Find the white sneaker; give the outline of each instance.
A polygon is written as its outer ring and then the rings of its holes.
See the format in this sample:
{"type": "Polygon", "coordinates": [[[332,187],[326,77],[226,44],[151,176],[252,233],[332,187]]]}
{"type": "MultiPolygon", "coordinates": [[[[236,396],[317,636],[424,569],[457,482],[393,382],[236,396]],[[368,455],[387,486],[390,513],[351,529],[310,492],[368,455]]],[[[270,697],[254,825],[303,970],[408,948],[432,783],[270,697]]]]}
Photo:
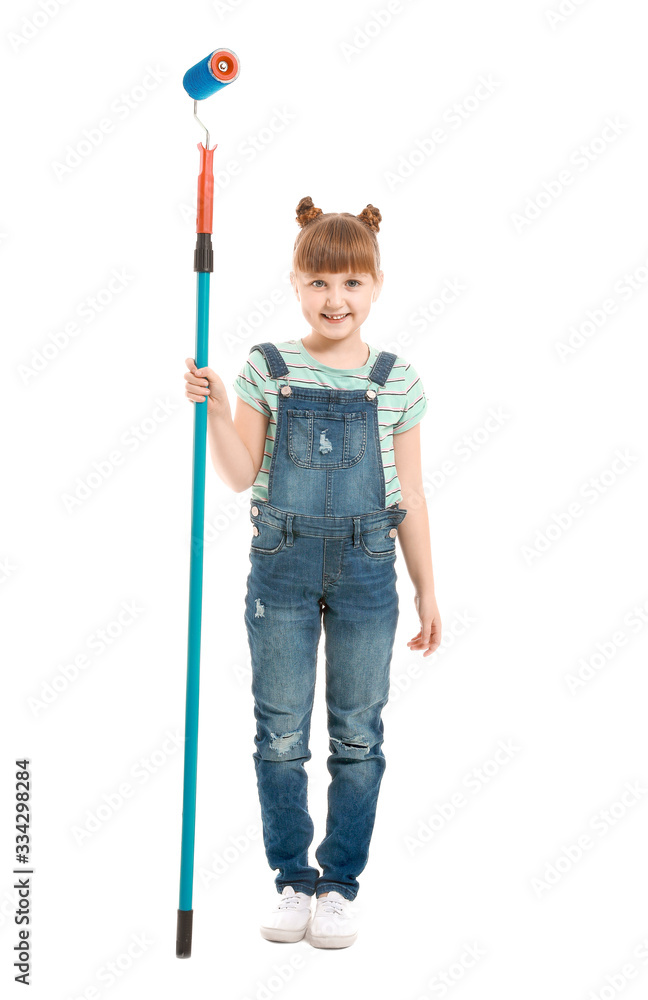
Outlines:
{"type": "Polygon", "coordinates": [[[326,896],[317,897],[316,911],[306,932],[306,941],[315,947],[328,948],[337,948],[346,947],[354,943],[357,937],[358,923],[358,918],[352,902],[334,890],[329,890],[326,896]]]}
{"type": "Polygon", "coordinates": [[[300,891],[295,892],[292,886],[285,886],[278,901],[260,927],[261,934],[266,940],[285,942],[294,942],[303,938],[311,915],[311,903],[312,897],[300,891]]]}

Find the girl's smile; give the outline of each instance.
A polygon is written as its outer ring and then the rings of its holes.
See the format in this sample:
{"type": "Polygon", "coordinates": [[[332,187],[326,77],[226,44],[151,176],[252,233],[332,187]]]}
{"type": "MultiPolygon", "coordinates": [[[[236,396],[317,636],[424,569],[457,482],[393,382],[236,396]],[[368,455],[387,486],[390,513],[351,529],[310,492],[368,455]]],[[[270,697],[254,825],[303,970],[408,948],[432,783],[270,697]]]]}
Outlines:
{"type": "Polygon", "coordinates": [[[343,322],[351,314],[347,312],[342,314],[335,315],[331,315],[324,313],[322,314],[326,320],[330,323],[338,324],[343,322]]]}

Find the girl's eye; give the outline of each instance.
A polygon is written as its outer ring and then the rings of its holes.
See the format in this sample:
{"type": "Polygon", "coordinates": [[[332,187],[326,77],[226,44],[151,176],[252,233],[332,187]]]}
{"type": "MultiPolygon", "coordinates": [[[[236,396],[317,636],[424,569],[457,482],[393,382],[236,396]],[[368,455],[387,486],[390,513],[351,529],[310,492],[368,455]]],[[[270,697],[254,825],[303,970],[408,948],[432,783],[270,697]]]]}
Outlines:
{"type": "MultiPolygon", "coordinates": [[[[319,287],[319,283],[324,284],[323,279],[315,279],[311,284],[319,287]]],[[[360,282],[356,279],[349,279],[347,283],[353,283],[354,286],[359,285],[360,285],[360,282]]]]}

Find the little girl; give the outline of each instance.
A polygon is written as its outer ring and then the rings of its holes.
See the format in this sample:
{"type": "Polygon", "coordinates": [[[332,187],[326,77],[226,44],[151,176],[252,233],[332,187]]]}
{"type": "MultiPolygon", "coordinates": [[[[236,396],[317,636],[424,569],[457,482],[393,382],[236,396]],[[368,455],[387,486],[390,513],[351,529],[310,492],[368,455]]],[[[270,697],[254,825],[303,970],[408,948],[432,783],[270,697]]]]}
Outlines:
{"type": "Polygon", "coordinates": [[[307,940],[316,947],[344,947],[356,941],[358,920],[353,903],[359,888],[357,877],[366,866],[384,767],[382,711],[389,697],[391,659],[399,611],[395,566],[397,534],[414,588],[420,630],[407,644],[427,657],[440,645],[441,625],[435,597],[427,511],[422,482],[419,423],[428,406],[422,383],[414,367],[402,357],[362,342],[361,328],[384,283],[376,236],[382,214],[370,204],[358,215],[321,212],[308,196],[299,202],[291,281],[309,328],[308,336],[279,343],[256,343],[233,384],[239,398],[233,419],[224,381],[210,368],[197,370],[193,359],[187,357],[186,396],[196,404],[207,399],[210,452],[217,473],[235,493],[249,489],[252,532],[244,618],[250,647],[256,732],[254,757],[266,855],[281,898],[261,927],[263,937],[277,941],[307,940]],[[326,698],[330,756],[326,835],[314,854],[322,873],[307,863],[314,827],[308,811],[306,761],[310,760],[309,737],[322,621],[325,630],[326,698]],[[311,918],[312,895],[316,895],[316,914],[311,918]]]}

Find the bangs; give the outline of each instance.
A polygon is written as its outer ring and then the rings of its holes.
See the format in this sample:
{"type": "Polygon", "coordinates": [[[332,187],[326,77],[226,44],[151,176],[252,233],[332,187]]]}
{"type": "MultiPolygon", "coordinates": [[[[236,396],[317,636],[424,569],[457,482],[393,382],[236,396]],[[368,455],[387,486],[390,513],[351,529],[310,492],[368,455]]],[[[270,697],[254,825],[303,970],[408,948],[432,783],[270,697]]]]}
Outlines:
{"type": "Polygon", "coordinates": [[[369,229],[352,215],[338,214],[323,215],[314,223],[305,227],[295,249],[293,260],[293,265],[296,270],[313,273],[324,272],[335,273],[350,272],[370,274],[377,282],[379,267],[377,242],[369,229]]]}

